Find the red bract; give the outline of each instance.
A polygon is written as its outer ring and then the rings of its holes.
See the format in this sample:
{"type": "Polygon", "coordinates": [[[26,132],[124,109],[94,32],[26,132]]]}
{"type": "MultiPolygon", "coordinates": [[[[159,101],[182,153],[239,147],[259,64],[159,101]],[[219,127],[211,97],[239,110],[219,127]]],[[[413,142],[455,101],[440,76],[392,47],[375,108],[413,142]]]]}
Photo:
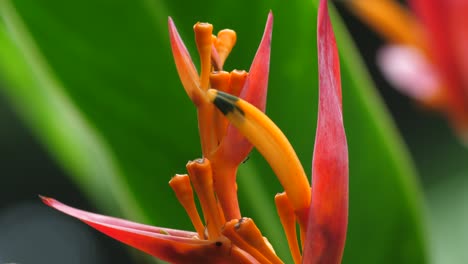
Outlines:
{"type": "Polygon", "coordinates": [[[46,204],[64,213],[74,217],[80,220],[94,228],[111,237],[163,260],[175,263],[219,263],[216,261],[227,260],[228,252],[231,247],[230,243],[226,239],[212,240],[206,240],[194,239],[197,235],[197,233],[172,229],[155,227],[136,223],[120,219],[88,212],[76,209],[63,204],[54,199],[41,196],[42,201],[46,204]]]}
{"type": "Polygon", "coordinates": [[[237,167],[254,145],[269,163],[276,174],[285,191],[274,198],[295,263],[340,263],[342,256],[346,234],[348,201],[348,168],[347,145],[343,126],[341,102],[341,89],[338,54],[325,0],[320,1],[318,24],[319,69],[320,89],[318,122],[313,164],[313,183],[311,188],[307,177],[291,145],[281,131],[264,113],[269,64],[272,26],[272,14],[269,14],[264,35],[249,74],[236,71],[229,73],[222,71],[223,64],[235,42],[235,32],[223,29],[216,38],[211,35],[212,25],[198,22],[194,27],[197,45],[201,60],[201,72],[200,77],[171,19],[169,25],[171,43],[178,72],[187,93],[197,107],[202,145],[203,158],[191,161],[186,165],[188,174],[174,176],[169,183],[191,220],[196,232],[192,232],[148,226],[120,219],[95,214],[72,208],[51,198],[41,197],[46,204],[78,219],[98,230],[120,241],[150,254],[160,259],[174,263],[283,263],[251,218],[242,217],[238,205],[235,179],[237,167]],[[194,192],[198,197],[204,220],[200,217],[194,198],[194,192]],[[301,238],[306,244],[301,246],[296,233],[296,222],[300,227],[301,238]]]}
{"type": "Polygon", "coordinates": [[[468,24],[468,2],[457,0],[408,0],[411,9],[406,9],[394,0],[367,1],[363,0],[352,0],[347,2],[354,12],[389,40],[390,44],[379,52],[378,61],[384,73],[396,88],[427,106],[441,111],[446,115],[458,134],[464,142],[468,142],[468,76],[467,72],[468,66],[468,33],[465,29],[468,24]]]}
{"type": "Polygon", "coordinates": [[[348,213],[348,155],[346,139],[342,117],[342,100],[339,59],[336,47],[336,43],[327,9],[326,1],[319,7],[317,40],[319,68],[319,110],[315,144],[312,166],[312,198],[309,216],[309,220],[304,252],[304,263],[341,263],[346,236],[348,213]]]}

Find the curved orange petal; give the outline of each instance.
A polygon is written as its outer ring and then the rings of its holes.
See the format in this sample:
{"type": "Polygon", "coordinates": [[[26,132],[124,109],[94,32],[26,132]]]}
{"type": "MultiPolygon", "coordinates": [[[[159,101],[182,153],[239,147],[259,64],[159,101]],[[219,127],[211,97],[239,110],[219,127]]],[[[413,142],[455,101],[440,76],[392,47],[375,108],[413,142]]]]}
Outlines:
{"type": "MultiPolygon", "coordinates": [[[[311,194],[309,182],[302,166],[292,146],[283,133],[270,118],[257,108],[246,101],[228,94],[210,88],[206,96],[246,138],[255,146],[272,168],[287,194],[292,206],[296,212],[309,208],[311,194]]],[[[303,222],[305,227],[305,222],[300,219],[299,223],[303,222]]]]}

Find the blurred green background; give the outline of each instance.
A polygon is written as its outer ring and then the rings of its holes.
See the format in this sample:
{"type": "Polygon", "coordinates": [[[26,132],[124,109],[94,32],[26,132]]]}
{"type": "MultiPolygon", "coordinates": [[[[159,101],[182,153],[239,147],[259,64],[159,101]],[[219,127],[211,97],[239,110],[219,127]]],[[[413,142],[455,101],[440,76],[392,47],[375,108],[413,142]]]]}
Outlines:
{"type": "MultiPolygon", "coordinates": [[[[217,30],[228,27],[238,31],[238,43],[227,62],[226,69],[248,69],[260,39],[268,11],[272,9],[275,16],[267,113],[287,135],[309,173],[317,110],[316,17],[317,1],[253,3],[246,1],[227,2],[139,1],[0,1],[0,156],[2,189],[0,207],[0,262],[37,263],[101,263],[129,263],[138,253],[129,254],[122,245],[97,233],[85,225],[42,206],[37,199],[37,194],[49,195],[78,208],[166,227],[191,229],[188,219],[167,184],[172,174],[185,172],[185,162],[200,155],[194,107],[186,96],[175,71],[167,33],[167,15],[172,16],[195,61],[197,61],[191,28],[196,21],[210,21],[217,30]]],[[[351,35],[334,12],[333,18],[341,56],[344,112],[350,155],[350,220],[344,263],[461,263],[468,256],[463,246],[468,244],[468,211],[468,153],[451,133],[444,120],[420,109],[385,83],[374,64],[375,52],[381,43],[375,35],[338,6],[351,35]],[[376,86],[372,85],[359,56],[364,58],[376,86]]],[[[254,151],[247,163],[242,166],[239,177],[239,192],[242,213],[254,219],[282,257],[290,264],[287,247],[273,204],[274,193],[282,191],[272,172],[259,154],[254,151]]]]}

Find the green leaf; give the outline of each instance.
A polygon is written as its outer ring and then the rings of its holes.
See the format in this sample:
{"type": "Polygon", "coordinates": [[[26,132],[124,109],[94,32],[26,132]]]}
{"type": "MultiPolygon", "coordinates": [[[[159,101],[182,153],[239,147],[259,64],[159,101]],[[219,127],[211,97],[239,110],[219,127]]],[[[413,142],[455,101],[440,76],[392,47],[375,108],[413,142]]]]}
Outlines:
{"type": "Polygon", "coordinates": [[[443,175],[449,177],[440,180],[437,185],[434,185],[429,188],[427,193],[430,206],[430,222],[432,230],[431,243],[432,247],[431,253],[435,263],[460,263],[468,257],[468,253],[463,245],[467,245],[468,241],[468,227],[466,224],[468,221],[468,212],[466,209],[466,203],[468,200],[468,178],[465,170],[456,175],[443,175]]]}
{"type": "MultiPolygon", "coordinates": [[[[271,7],[275,16],[267,112],[290,139],[306,169],[310,172],[317,110],[316,1],[259,3],[243,0],[230,2],[212,1],[203,5],[199,2],[134,0],[68,1],[0,1],[0,77],[9,84],[5,90],[29,124],[82,188],[106,211],[131,219],[173,228],[191,229],[189,221],[166,182],[176,173],[184,173],[186,161],[200,156],[195,109],[187,97],[178,79],[170,50],[167,29],[167,16],[172,16],[193,57],[197,61],[191,28],[199,20],[212,22],[218,30],[229,26],[238,32],[238,43],[225,66],[248,69],[260,39],[267,14],[271,7]]],[[[421,199],[410,160],[380,100],[375,94],[349,37],[336,16],[334,23],[341,54],[344,114],[350,154],[350,211],[349,230],[344,263],[423,263],[427,261],[421,199]]],[[[287,262],[291,261],[274,205],[273,196],[282,190],[274,175],[261,156],[254,152],[248,162],[240,167],[239,194],[243,215],[254,218],[277,251],[287,262]]]]}

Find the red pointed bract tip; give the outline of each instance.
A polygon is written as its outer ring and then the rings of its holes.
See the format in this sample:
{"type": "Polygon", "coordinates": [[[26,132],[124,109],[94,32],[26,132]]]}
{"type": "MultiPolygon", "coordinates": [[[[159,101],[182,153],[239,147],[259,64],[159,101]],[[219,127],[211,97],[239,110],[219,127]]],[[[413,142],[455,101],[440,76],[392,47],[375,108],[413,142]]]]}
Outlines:
{"type": "Polygon", "coordinates": [[[224,263],[223,261],[233,261],[230,253],[232,246],[230,241],[224,237],[220,237],[215,240],[199,240],[196,233],[165,228],[154,227],[136,223],[121,219],[92,213],[73,208],[61,203],[54,199],[42,196],[39,196],[46,205],[78,219],[89,225],[99,231],[113,238],[163,260],[173,263],[224,263]]]}
{"type": "Polygon", "coordinates": [[[317,34],[319,71],[319,112],[312,168],[312,194],[307,232],[303,254],[303,263],[341,263],[346,236],[348,211],[348,156],[346,138],[342,118],[341,95],[341,88],[338,52],[332,26],[328,12],[327,0],[320,0],[317,34]]]}
{"type": "Polygon", "coordinates": [[[51,205],[55,200],[51,198],[41,195],[38,195],[40,199],[41,199],[43,203],[47,205],[52,207],[51,205]]]}
{"type": "Polygon", "coordinates": [[[200,83],[197,70],[193,63],[189,53],[178,32],[176,27],[171,17],[168,17],[168,25],[171,44],[172,51],[174,58],[177,70],[183,86],[187,93],[190,98],[196,106],[200,104],[203,99],[203,95],[200,87],[200,83]]]}
{"type": "Polygon", "coordinates": [[[249,71],[249,75],[246,83],[239,97],[249,102],[264,112],[266,105],[266,101],[270,61],[271,47],[273,24],[273,15],[271,10],[268,15],[262,39],[249,71]]]}

